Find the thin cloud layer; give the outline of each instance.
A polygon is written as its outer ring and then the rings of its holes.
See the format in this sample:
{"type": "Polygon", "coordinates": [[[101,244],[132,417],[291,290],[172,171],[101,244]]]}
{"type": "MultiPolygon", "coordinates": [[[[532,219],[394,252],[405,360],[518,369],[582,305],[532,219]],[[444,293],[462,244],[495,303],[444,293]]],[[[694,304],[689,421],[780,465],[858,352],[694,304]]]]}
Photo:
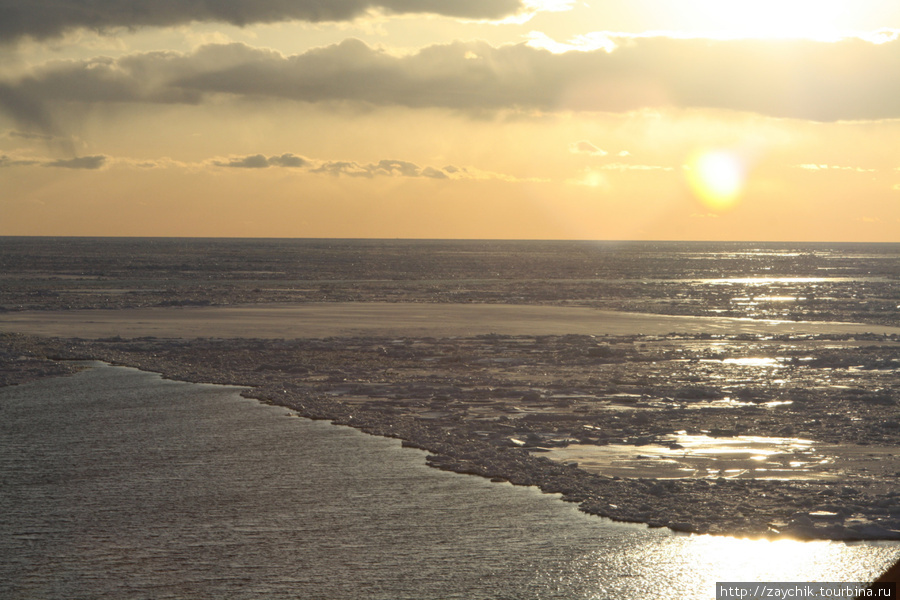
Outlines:
{"type": "Polygon", "coordinates": [[[289,153],[282,154],[284,155],[267,157],[261,154],[252,155],[238,158],[234,158],[227,161],[213,161],[214,165],[222,167],[232,168],[261,169],[271,167],[288,167],[297,168],[307,166],[309,163],[306,159],[289,153]]]}
{"type": "Polygon", "coordinates": [[[341,177],[361,177],[366,178],[391,177],[462,180],[545,181],[537,178],[519,178],[510,175],[483,170],[472,167],[448,165],[443,167],[421,166],[413,162],[395,159],[385,159],[372,163],[362,163],[354,161],[327,161],[309,158],[290,153],[268,156],[261,154],[229,157],[225,159],[217,158],[195,163],[177,161],[167,158],[148,160],[138,160],[126,157],[113,157],[105,155],[82,156],[71,159],[54,159],[0,155],[0,168],[36,166],[95,170],[111,165],[145,169],[176,168],[195,170],[212,167],[217,168],[245,170],[262,170],[272,168],[286,168],[314,174],[341,177]]]}
{"type": "Polygon", "coordinates": [[[22,132],[11,130],[7,132],[7,137],[12,138],[18,138],[28,140],[34,140],[49,141],[53,139],[53,136],[47,134],[28,132],[22,132]]]}
{"type": "Polygon", "coordinates": [[[0,168],[23,166],[30,166],[40,164],[38,160],[30,159],[19,159],[11,157],[7,155],[0,155],[0,168]]]}
{"type": "Polygon", "coordinates": [[[584,154],[594,156],[605,156],[609,153],[599,148],[592,143],[586,140],[582,140],[571,144],[570,143],[569,149],[571,153],[578,154],[584,154]]]}
{"type": "Polygon", "coordinates": [[[271,167],[303,168],[312,173],[340,176],[373,178],[377,176],[398,177],[422,177],[436,179],[462,178],[467,170],[451,166],[440,169],[429,166],[423,167],[408,161],[387,159],[374,163],[365,164],[352,161],[318,161],[288,153],[267,157],[261,154],[238,157],[233,157],[227,160],[213,160],[212,164],[218,167],[252,169],[263,169],[271,167]]]}
{"type": "Polygon", "coordinates": [[[354,39],[292,56],[239,44],[209,45],[189,54],[159,51],[123,57],[49,63],[20,80],[0,82],[0,104],[22,127],[49,134],[50,103],[199,103],[220,95],[246,99],[275,98],[312,103],[353,102],[384,106],[437,107],[466,111],[521,110],[557,111],[562,110],[623,112],[648,108],[711,108],[751,112],[776,117],[822,121],[900,118],[900,40],[878,45],[854,39],[837,42],[645,38],[633,40],[610,53],[604,50],[555,54],[523,44],[497,47],[478,42],[461,42],[424,48],[412,55],[398,57],[354,39]]]}
{"type": "Polygon", "coordinates": [[[378,177],[419,178],[442,180],[497,180],[509,182],[543,182],[548,180],[534,177],[522,178],[511,175],[464,166],[447,165],[439,168],[431,166],[421,166],[413,162],[394,159],[385,159],[372,163],[362,163],[354,161],[326,161],[302,157],[291,154],[268,157],[258,154],[221,160],[217,159],[206,163],[216,167],[254,169],[278,167],[300,168],[309,173],[339,177],[362,178],[372,179],[378,177]]]}
{"type": "Polygon", "coordinates": [[[845,171],[851,171],[863,173],[875,172],[875,169],[852,166],[846,166],[822,164],[805,163],[803,164],[795,165],[795,168],[810,171],[826,171],[830,170],[845,171]]]}
{"type": "Polygon", "coordinates": [[[498,20],[519,13],[526,7],[518,0],[228,0],[67,0],[63,2],[52,0],[0,0],[0,41],[29,36],[40,39],[55,37],[71,29],[84,28],[101,32],[118,27],[128,28],[173,26],[195,22],[220,22],[240,26],[296,20],[314,22],[351,20],[373,11],[391,14],[432,14],[470,19],[498,20]]]}
{"type": "Polygon", "coordinates": [[[99,155],[78,157],[71,159],[63,159],[51,160],[31,158],[18,158],[5,155],[0,155],[0,168],[33,166],[54,167],[58,168],[96,170],[101,168],[107,164],[108,157],[104,155],[99,155]]]}
{"type": "Polygon", "coordinates": [[[107,157],[103,155],[88,156],[78,157],[71,159],[62,159],[44,163],[45,167],[55,167],[73,169],[81,169],[94,170],[102,168],[107,161],[107,157]]]}

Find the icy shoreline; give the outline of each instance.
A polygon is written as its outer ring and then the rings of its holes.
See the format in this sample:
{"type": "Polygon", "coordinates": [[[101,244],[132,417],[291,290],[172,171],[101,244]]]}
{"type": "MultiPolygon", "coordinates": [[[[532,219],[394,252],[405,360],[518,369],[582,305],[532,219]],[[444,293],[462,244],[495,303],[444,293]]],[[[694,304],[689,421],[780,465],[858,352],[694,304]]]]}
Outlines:
{"type": "MultiPolygon", "coordinates": [[[[898,355],[897,340],[883,336],[800,336],[773,342],[764,335],[723,340],[732,355],[802,349],[803,360],[795,363],[796,389],[773,391],[766,373],[755,388],[745,370],[743,389],[724,392],[711,381],[684,382],[680,365],[708,354],[710,342],[701,334],[667,339],[645,336],[596,338],[589,336],[478,336],[470,338],[408,338],[352,337],[303,340],[116,338],[95,341],[3,335],[5,364],[33,365],[31,375],[59,374],[59,364],[22,361],[25,356],[100,360],[160,373],[169,379],[248,386],[247,396],[289,408],[303,416],[348,425],[371,434],[397,438],[432,453],[427,462],[436,468],[537,487],[575,503],[585,512],[621,521],[646,523],[685,532],[810,539],[900,539],[900,492],[893,492],[900,467],[892,460],[878,462],[882,470],[873,472],[870,463],[835,479],[775,480],[710,477],[674,479],[608,476],[548,459],[542,450],[572,443],[645,445],[661,440],[675,429],[711,432],[726,439],[742,434],[772,435],[800,422],[806,430],[795,432],[822,442],[897,445],[900,432],[892,428],[864,430],[895,415],[895,389],[883,390],[884,378],[872,384],[882,392],[860,390],[854,398],[873,422],[841,424],[840,406],[844,395],[822,392],[823,400],[802,395],[809,382],[796,372],[808,363],[840,367],[839,356],[858,364],[898,355]],[[728,408],[703,403],[734,391],[753,401],[728,408]],[[765,408],[766,394],[787,394],[802,407],[765,408]],[[592,381],[590,373],[612,374],[592,381]],[[576,398],[589,392],[591,397],[583,402],[576,398]],[[655,406],[649,393],[660,396],[655,406]],[[878,343],[877,353],[865,350],[878,343]]],[[[697,378],[695,362],[690,377],[697,378]]]]}

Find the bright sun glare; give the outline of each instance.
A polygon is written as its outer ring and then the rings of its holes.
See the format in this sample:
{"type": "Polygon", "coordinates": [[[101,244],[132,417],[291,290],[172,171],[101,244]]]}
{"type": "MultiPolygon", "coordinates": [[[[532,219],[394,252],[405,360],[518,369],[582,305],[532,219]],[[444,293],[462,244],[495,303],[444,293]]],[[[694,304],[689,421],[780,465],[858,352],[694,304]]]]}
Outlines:
{"type": "Polygon", "coordinates": [[[725,37],[802,37],[828,39],[839,37],[848,11],[852,8],[852,4],[843,0],[692,0],[691,14],[697,14],[697,21],[705,24],[713,35],[717,33],[725,37]]]}
{"type": "Polygon", "coordinates": [[[687,177],[689,185],[696,196],[709,208],[716,211],[721,211],[732,207],[739,197],[743,187],[745,175],[744,166],[739,158],[732,152],[721,150],[697,153],[690,159],[687,165],[687,177]]]}
{"type": "Polygon", "coordinates": [[[840,555],[835,545],[824,542],[805,542],[789,539],[770,540],[764,539],[753,540],[714,536],[698,536],[689,550],[696,555],[692,562],[697,565],[699,574],[716,578],[726,576],[735,577],[734,581],[763,581],[770,578],[784,577],[788,573],[798,574],[807,573],[816,568],[838,574],[844,566],[839,563],[840,555]]]}

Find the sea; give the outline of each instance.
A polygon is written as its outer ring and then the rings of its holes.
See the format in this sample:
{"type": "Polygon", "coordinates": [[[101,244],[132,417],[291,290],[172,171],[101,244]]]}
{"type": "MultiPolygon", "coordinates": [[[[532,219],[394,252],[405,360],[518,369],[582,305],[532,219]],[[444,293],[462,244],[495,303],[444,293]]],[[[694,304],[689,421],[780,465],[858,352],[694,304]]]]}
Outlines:
{"type": "MultiPolygon", "coordinates": [[[[80,374],[0,388],[0,598],[13,600],[174,599],[620,599],[713,599],[717,581],[869,581],[900,555],[898,543],[773,541],[684,534],[587,516],[550,493],[427,468],[423,452],[326,422],[312,421],[241,396],[238,388],[167,381],[155,374],[91,362],[80,374]]],[[[605,309],[683,315],[900,324],[900,244],[374,240],[250,240],[0,237],[0,311],[235,305],[308,302],[427,302],[579,305],[605,309]]]]}
{"type": "Polygon", "coordinates": [[[484,240],[419,240],[245,239],[0,237],[0,310],[197,306],[260,303],[329,302],[411,302],[581,305],[604,309],[667,314],[785,320],[826,320],[900,325],[900,243],[552,241],[484,240]]]}
{"type": "Polygon", "coordinates": [[[900,553],[898,543],[773,541],[684,534],[587,516],[551,494],[426,467],[424,452],[402,447],[397,440],[369,436],[350,428],[299,418],[287,410],[240,396],[240,388],[169,381],[151,373],[91,361],[81,373],[0,389],[0,598],[9,599],[418,599],[711,599],[718,581],[870,581],[900,553]]]}

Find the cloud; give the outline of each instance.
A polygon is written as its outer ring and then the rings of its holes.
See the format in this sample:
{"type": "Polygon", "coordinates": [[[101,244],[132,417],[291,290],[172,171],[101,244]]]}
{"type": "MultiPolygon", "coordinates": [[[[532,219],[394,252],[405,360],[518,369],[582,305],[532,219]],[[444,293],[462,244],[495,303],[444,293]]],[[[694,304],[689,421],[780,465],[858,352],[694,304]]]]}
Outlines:
{"type": "Polygon", "coordinates": [[[563,53],[573,51],[592,51],[600,49],[610,52],[616,49],[615,35],[607,32],[597,32],[577,36],[568,42],[557,42],[542,32],[532,31],[526,36],[528,46],[543,49],[555,53],[563,53]]]}
{"type": "Polygon", "coordinates": [[[32,159],[19,159],[13,158],[7,155],[0,155],[0,168],[20,166],[28,166],[35,165],[40,163],[40,161],[32,159]]]}
{"type": "Polygon", "coordinates": [[[0,81],[0,109],[9,116],[17,123],[28,130],[26,133],[38,132],[33,135],[41,135],[52,137],[57,129],[52,118],[41,102],[36,100],[20,87],[0,81]]]}
{"type": "Polygon", "coordinates": [[[580,154],[585,154],[595,156],[606,156],[609,152],[604,151],[588,141],[584,140],[570,144],[569,149],[571,153],[580,154]]]}
{"type": "Polygon", "coordinates": [[[198,170],[203,168],[204,164],[193,163],[175,160],[169,157],[165,157],[153,159],[137,159],[126,157],[107,157],[106,164],[111,164],[117,166],[128,167],[140,169],[155,169],[178,168],[183,169],[198,170]]]}
{"type": "Polygon", "coordinates": [[[279,156],[273,156],[268,159],[270,165],[275,166],[297,168],[305,166],[308,164],[308,160],[290,153],[286,153],[279,156]]]}
{"type": "Polygon", "coordinates": [[[347,161],[328,161],[311,170],[315,173],[321,173],[336,176],[343,175],[353,177],[366,177],[370,178],[375,175],[371,170],[364,167],[355,162],[347,161]]]}
{"type": "Polygon", "coordinates": [[[668,166],[621,163],[618,162],[614,163],[610,163],[597,167],[598,168],[604,170],[625,171],[629,171],[633,170],[638,171],[651,171],[655,170],[668,171],[675,171],[674,167],[668,166]]]}
{"type": "Polygon", "coordinates": [[[405,161],[395,160],[382,160],[373,168],[377,174],[390,175],[396,175],[408,177],[416,177],[421,176],[421,169],[413,163],[405,161]]]}
{"type": "Polygon", "coordinates": [[[41,166],[46,167],[53,167],[73,169],[86,169],[93,170],[102,168],[108,161],[109,157],[102,155],[87,156],[70,159],[45,159],[29,157],[25,158],[12,157],[8,155],[0,155],[0,168],[11,167],[41,166]]]}
{"type": "Polygon", "coordinates": [[[743,40],[714,41],[694,39],[644,38],[630,41],[611,53],[604,50],[555,54],[522,44],[496,47],[476,41],[426,47],[411,55],[397,57],[354,40],[288,57],[236,45],[208,47],[198,52],[198,59],[217,68],[196,70],[169,84],[187,97],[223,94],[245,97],[268,96],[309,102],[356,101],[371,104],[475,110],[519,109],[548,111],[567,110],[623,112],[646,108],[693,107],[748,111],[772,116],[824,121],[900,117],[900,106],[894,100],[900,90],[900,41],[877,45],[854,39],[831,43],[809,41],[743,40]]]}
{"type": "Polygon", "coordinates": [[[803,164],[794,165],[794,168],[810,171],[817,171],[834,170],[843,171],[866,172],[875,172],[877,169],[849,166],[831,165],[825,164],[805,163],[803,164]]]}
{"type": "Polygon", "coordinates": [[[460,42],[423,48],[413,54],[397,56],[352,39],[292,56],[240,44],[206,45],[191,53],[151,52],[122,57],[47,63],[19,80],[0,82],[0,105],[25,131],[52,134],[51,103],[200,103],[222,95],[251,100],[274,98],[310,103],[345,102],[382,106],[435,107],[478,112],[499,110],[624,112],[652,108],[709,108],[751,112],[776,117],[822,121],[900,118],[900,40],[875,45],[855,38],[832,43],[803,40],[713,40],[660,38],[634,38],[611,52],[600,50],[556,54],[524,44],[495,47],[483,42],[460,42]]]}
{"type": "Polygon", "coordinates": [[[47,134],[28,132],[23,132],[11,130],[6,133],[9,138],[18,138],[30,140],[39,140],[48,141],[53,139],[53,136],[47,134]]]}
{"type": "Polygon", "coordinates": [[[439,169],[431,166],[421,167],[414,163],[406,161],[391,159],[387,159],[374,163],[363,164],[351,161],[331,161],[323,162],[311,169],[311,172],[336,176],[343,176],[373,178],[377,176],[396,177],[429,178],[433,179],[468,178],[464,168],[450,166],[439,169]]]}
{"type": "Polygon", "coordinates": [[[284,167],[297,168],[309,165],[308,159],[288,153],[277,156],[267,157],[261,154],[233,158],[227,161],[216,160],[212,161],[214,165],[221,167],[234,168],[257,169],[262,169],[270,167],[284,167]]]}
{"type": "Polygon", "coordinates": [[[377,176],[396,177],[423,177],[437,179],[447,179],[456,174],[464,172],[460,168],[448,167],[446,171],[429,166],[423,168],[412,162],[393,159],[387,159],[374,163],[363,164],[352,161],[327,161],[313,160],[290,153],[268,157],[260,154],[231,158],[227,160],[212,160],[211,164],[218,167],[252,169],[263,169],[271,167],[296,168],[303,168],[313,173],[341,176],[373,178],[377,176]]]}
{"type": "Polygon", "coordinates": [[[83,28],[101,32],[116,28],[162,27],[201,22],[221,22],[239,26],[297,20],[312,22],[347,21],[375,12],[387,14],[432,14],[469,19],[496,20],[523,12],[526,7],[520,0],[246,0],[65,0],[0,0],[0,40],[9,40],[27,36],[43,39],[59,36],[68,30],[83,28]]]}
{"type": "Polygon", "coordinates": [[[539,178],[521,178],[506,174],[482,170],[471,167],[449,165],[439,168],[428,166],[423,168],[413,163],[397,160],[382,160],[376,163],[361,164],[356,162],[337,161],[323,163],[311,172],[330,174],[336,176],[342,175],[354,177],[363,177],[372,178],[378,176],[464,180],[498,180],[510,182],[541,181],[547,181],[539,178]]]}
{"type": "MultiPolygon", "coordinates": [[[[310,173],[337,177],[366,178],[370,179],[379,177],[417,178],[452,180],[500,180],[510,182],[533,181],[546,181],[538,178],[520,178],[510,175],[477,169],[473,167],[449,165],[442,167],[422,166],[409,161],[394,159],[385,159],[370,163],[361,163],[356,161],[336,160],[328,161],[304,157],[289,153],[267,157],[261,154],[233,157],[226,160],[216,159],[205,162],[216,167],[248,169],[262,169],[275,167],[298,168],[310,173]]],[[[116,159],[117,163],[128,159],[116,159]]]]}
{"type": "Polygon", "coordinates": [[[260,169],[269,167],[269,163],[267,158],[260,154],[249,156],[241,158],[233,159],[226,162],[222,161],[214,161],[214,165],[222,167],[235,168],[260,169]]]}
{"type": "Polygon", "coordinates": [[[27,131],[9,131],[8,136],[35,139],[53,140],[68,154],[75,155],[74,144],[68,139],[60,136],[62,130],[57,124],[42,98],[33,96],[30,92],[19,87],[0,81],[0,113],[6,113],[15,123],[27,131]]]}
{"type": "Polygon", "coordinates": [[[103,155],[88,156],[78,157],[71,159],[62,159],[43,163],[43,166],[50,167],[55,167],[73,169],[81,169],[94,170],[102,168],[107,161],[107,157],[103,155]]]}
{"type": "Polygon", "coordinates": [[[428,166],[421,170],[420,176],[428,178],[439,179],[448,179],[449,177],[448,172],[437,169],[433,167],[428,166]]]}
{"type": "Polygon", "coordinates": [[[42,166],[75,169],[99,169],[108,165],[139,169],[174,168],[197,170],[211,167],[233,169],[254,169],[283,168],[297,169],[308,173],[335,176],[373,178],[377,177],[416,178],[451,180],[499,180],[509,182],[539,182],[548,180],[539,178],[521,178],[511,175],[478,169],[473,167],[449,165],[443,167],[421,166],[409,161],[393,159],[385,159],[370,163],[361,163],[354,161],[327,161],[309,158],[290,153],[268,156],[261,154],[231,157],[226,159],[217,158],[192,163],[177,161],[167,157],[156,159],[137,159],[126,157],[112,157],[104,155],[87,156],[70,159],[22,158],[0,155],[0,168],[9,167],[42,166]]]}

